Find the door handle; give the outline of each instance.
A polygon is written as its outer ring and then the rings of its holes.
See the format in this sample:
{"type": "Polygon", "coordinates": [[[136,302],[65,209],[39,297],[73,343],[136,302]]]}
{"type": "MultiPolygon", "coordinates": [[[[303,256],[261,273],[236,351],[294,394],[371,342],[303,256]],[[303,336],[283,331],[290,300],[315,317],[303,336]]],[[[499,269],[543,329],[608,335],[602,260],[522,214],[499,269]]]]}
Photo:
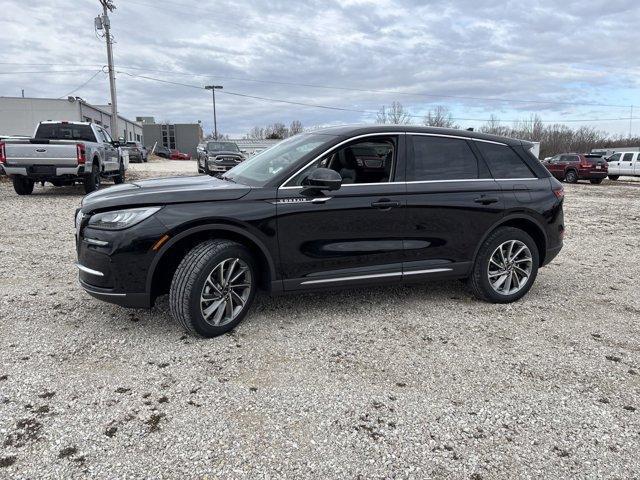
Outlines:
{"type": "Polygon", "coordinates": [[[371,203],[371,207],[376,208],[383,210],[388,210],[395,207],[399,207],[400,206],[400,202],[383,199],[383,200],[378,201],[374,202],[371,203]]]}
{"type": "Polygon", "coordinates": [[[484,205],[488,205],[494,203],[496,203],[500,200],[496,197],[492,197],[484,196],[484,195],[474,199],[475,204],[476,203],[482,204],[484,205]]]}

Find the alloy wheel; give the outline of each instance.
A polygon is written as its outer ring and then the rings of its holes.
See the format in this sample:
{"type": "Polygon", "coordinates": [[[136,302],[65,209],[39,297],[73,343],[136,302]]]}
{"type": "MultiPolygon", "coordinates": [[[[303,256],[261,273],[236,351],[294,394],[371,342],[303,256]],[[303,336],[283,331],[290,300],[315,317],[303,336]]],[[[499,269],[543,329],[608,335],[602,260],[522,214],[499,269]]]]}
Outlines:
{"type": "Polygon", "coordinates": [[[251,271],[246,262],[239,258],[228,258],[217,264],[208,276],[205,282],[201,293],[200,304],[201,312],[205,321],[212,326],[221,326],[232,322],[243,310],[250,296],[252,285],[251,271]]]}
{"type": "Polygon", "coordinates": [[[533,263],[531,251],[526,244],[518,240],[508,240],[497,247],[490,257],[487,272],[489,282],[494,291],[502,295],[512,295],[520,291],[528,282],[532,272],[533,263]]]}

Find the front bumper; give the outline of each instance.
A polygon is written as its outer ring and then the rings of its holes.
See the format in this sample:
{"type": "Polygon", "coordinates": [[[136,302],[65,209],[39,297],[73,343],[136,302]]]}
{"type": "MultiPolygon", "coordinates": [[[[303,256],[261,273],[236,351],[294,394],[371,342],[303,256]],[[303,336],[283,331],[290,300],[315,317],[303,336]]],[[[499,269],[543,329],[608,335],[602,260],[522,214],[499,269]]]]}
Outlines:
{"type": "Polygon", "coordinates": [[[87,293],[95,298],[109,303],[113,303],[128,308],[135,308],[146,309],[151,308],[151,302],[150,295],[146,293],[129,293],[115,292],[111,290],[99,288],[79,280],[79,284],[87,293]]]}
{"type": "Polygon", "coordinates": [[[149,277],[151,266],[157,254],[152,248],[156,241],[166,233],[167,229],[163,223],[153,216],[125,230],[113,231],[94,229],[87,226],[89,216],[84,216],[76,233],[77,265],[80,285],[87,293],[100,300],[131,308],[150,308],[152,304],[149,277]]]}

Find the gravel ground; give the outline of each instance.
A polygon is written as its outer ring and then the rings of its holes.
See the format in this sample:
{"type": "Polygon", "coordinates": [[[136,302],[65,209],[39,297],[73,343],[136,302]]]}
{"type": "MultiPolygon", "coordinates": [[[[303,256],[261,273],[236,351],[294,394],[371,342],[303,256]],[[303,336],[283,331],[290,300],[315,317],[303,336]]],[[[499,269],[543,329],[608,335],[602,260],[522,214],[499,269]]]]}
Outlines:
{"type": "MultiPolygon", "coordinates": [[[[640,254],[640,183],[606,181],[601,185],[567,185],[565,211],[568,229],[564,250],[552,265],[542,270],[532,291],[520,302],[506,306],[477,302],[456,282],[258,299],[252,314],[232,333],[209,341],[185,335],[171,320],[165,298],[150,311],[128,310],[94,300],[77,287],[74,265],[73,212],[81,198],[81,188],[37,187],[32,197],[17,197],[8,182],[0,182],[0,224],[2,228],[0,281],[0,477],[23,478],[439,478],[485,479],[500,478],[640,478],[640,254]]],[[[131,167],[130,178],[194,172],[195,162],[156,161],[131,167]]]]}

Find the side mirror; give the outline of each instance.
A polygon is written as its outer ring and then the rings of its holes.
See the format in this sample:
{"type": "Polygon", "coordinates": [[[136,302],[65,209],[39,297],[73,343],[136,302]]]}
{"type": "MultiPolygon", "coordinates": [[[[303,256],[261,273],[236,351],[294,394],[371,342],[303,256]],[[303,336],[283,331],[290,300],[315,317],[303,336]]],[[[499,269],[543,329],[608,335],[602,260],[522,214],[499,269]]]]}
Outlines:
{"type": "Polygon", "coordinates": [[[114,140],[110,143],[115,147],[118,148],[122,146],[120,141],[114,140]]]}
{"type": "Polygon", "coordinates": [[[317,168],[309,173],[309,175],[303,179],[302,184],[305,187],[316,190],[336,190],[340,188],[342,183],[342,178],[340,174],[334,170],[326,168],[317,168]]]}

